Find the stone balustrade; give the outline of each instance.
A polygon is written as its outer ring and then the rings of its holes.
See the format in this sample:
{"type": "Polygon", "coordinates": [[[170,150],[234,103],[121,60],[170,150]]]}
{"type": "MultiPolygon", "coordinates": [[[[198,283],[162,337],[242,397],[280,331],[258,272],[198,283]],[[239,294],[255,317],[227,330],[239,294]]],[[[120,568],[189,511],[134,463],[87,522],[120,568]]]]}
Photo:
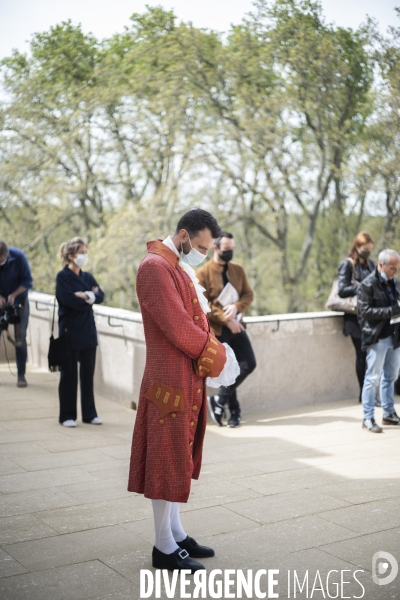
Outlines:
{"type": "MultiPolygon", "coordinates": [[[[244,411],[267,410],[294,407],[319,402],[354,398],[358,395],[354,350],[350,340],[342,335],[343,318],[339,313],[319,312],[251,317],[245,319],[248,334],[252,342],[257,360],[257,368],[239,389],[239,397],[244,411]]],[[[95,380],[95,388],[101,395],[129,406],[137,403],[145,360],[145,343],[141,315],[130,311],[104,306],[95,306],[94,310],[99,339],[95,380]]],[[[46,368],[54,297],[40,292],[30,292],[30,319],[28,337],[30,363],[38,367],[46,368]]],[[[0,352],[0,360],[4,360],[4,354],[0,352]]]]}

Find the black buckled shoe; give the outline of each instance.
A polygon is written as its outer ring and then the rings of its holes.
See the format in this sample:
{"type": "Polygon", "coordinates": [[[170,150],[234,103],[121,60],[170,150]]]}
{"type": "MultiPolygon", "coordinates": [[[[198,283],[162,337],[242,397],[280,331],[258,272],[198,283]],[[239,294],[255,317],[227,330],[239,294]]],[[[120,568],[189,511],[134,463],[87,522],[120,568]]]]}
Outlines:
{"type": "Polygon", "coordinates": [[[214,422],[219,426],[223,426],[222,420],[225,416],[225,412],[224,405],[219,402],[219,396],[209,396],[208,399],[210,414],[214,422]]]}
{"type": "Polygon", "coordinates": [[[187,551],[191,558],[204,558],[211,557],[215,555],[215,553],[213,549],[209,547],[199,545],[194,539],[189,536],[187,536],[185,540],[178,542],[179,547],[187,551]]]}
{"type": "Polygon", "coordinates": [[[382,429],[378,426],[374,418],[370,418],[372,419],[363,419],[362,424],[362,428],[366,428],[367,430],[372,432],[375,433],[381,433],[382,429]]]}
{"type": "Polygon", "coordinates": [[[167,569],[172,571],[176,570],[180,571],[184,569],[186,570],[190,570],[192,574],[196,571],[205,569],[204,565],[190,558],[187,550],[179,548],[171,554],[167,554],[163,553],[155,547],[153,547],[152,556],[152,566],[156,569],[167,569]]]}
{"type": "Polygon", "coordinates": [[[387,416],[383,416],[382,423],[385,425],[400,425],[400,419],[396,412],[394,412],[387,416]]]}

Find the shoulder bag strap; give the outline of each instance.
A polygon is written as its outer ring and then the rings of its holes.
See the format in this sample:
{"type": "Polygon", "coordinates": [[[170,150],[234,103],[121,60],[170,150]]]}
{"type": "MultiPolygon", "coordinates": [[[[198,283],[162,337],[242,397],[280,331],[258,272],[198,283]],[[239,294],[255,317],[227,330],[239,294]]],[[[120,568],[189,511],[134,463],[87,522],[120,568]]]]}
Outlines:
{"type": "Polygon", "coordinates": [[[355,276],[355,262],[352,258],[348,257],[347,258],[347,259],[350,263],[352,266],[352,270],[353,274],[352,277],[352,281],[359,283],[356,279],[355,276]]]}
{"type": "Polygon", "coordinates": [[[51,333],[53,337],[54,331],[55,313],[56,303],[56,296],[54,296],[54,302],[53,311],[52,322],[51,333]]]}

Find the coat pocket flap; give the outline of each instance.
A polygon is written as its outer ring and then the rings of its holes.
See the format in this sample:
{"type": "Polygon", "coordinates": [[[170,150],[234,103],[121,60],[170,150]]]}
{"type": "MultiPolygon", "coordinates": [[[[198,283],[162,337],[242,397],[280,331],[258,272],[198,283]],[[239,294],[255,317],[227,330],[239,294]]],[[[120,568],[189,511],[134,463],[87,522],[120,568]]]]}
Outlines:
{"type": "Polygon", "coordinates": [[[145,392],[144,397],[148,400],[155,404],[158,409],[160,416],[163,417],[168,413],[187,412],[187,401],[184,389],[169,386],[161,382],[156,380],[149,389],[145,392]]]}

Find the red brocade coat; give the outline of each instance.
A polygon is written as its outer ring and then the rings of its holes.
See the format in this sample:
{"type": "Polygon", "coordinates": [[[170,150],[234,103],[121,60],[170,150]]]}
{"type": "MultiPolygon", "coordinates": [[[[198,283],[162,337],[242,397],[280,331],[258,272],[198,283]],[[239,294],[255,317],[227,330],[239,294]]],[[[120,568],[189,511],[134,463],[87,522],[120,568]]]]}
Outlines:
{"type": "MultiPolygon", "coordinates": [[[[194,286],[190,278],[179,264],[179,258],[161,241],[148,242],[148,253],[139,268],[137,278],[137,293],[141,307],[146,344],[146,362],[133,435],[128,486],[129,491],[144,494],[147,498],[181,502],[187,502],[190,491],[191,479],[198,479],[201,466],[203,442],[207,418],[207,405],[205,379],[196,374],[194,362],[199,360],[208,345],[210,328],[207,317],[201,309],[194,286]]],[[[208,347],[208,352],[218,353],[208,347]]]]}

